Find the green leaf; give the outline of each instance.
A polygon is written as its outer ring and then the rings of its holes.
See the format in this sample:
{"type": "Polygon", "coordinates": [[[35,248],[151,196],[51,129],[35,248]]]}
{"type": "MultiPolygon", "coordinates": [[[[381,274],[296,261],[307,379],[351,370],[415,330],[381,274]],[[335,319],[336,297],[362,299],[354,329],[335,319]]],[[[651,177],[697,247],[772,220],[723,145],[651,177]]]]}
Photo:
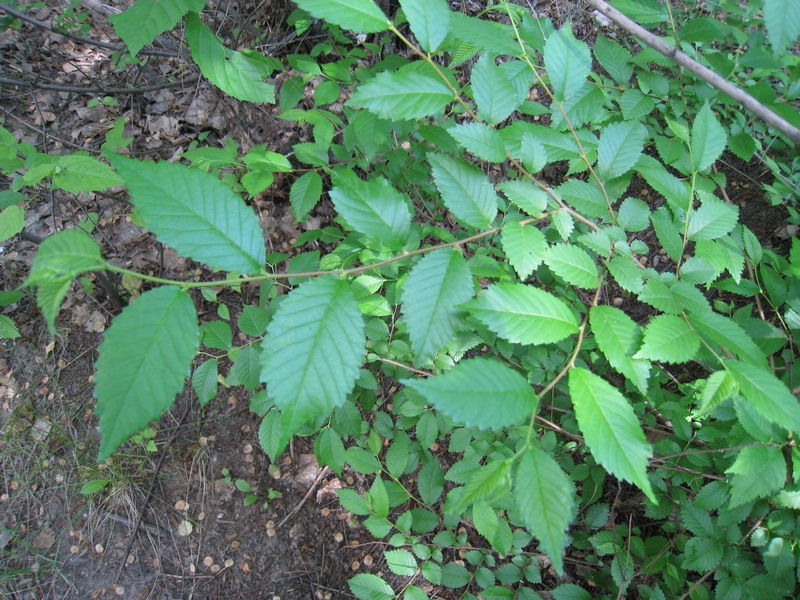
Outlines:
{"type": "Polygon", "coordinates": [[[259,386],[260,362],[261,351],[251,345],[243,348],[236,353],[233,364],[226,379],[227,386],[231,386],[242,385],[252,393],[259,386]]]}
{"type": "Polygon", "coordinates": [[[135,160],[115,155],[111,161],[124,180],[131,194],[131,201],[149,229],[155,233],[159,241],[169,245],[180,254],[222,270],[251,274],[260,273],[265,262],[265,248],[262,228],[254,212],[216,175],[189,168],[179,163],[171,164],[165,161],[157,163],[135,160]]]}
{"type": "Polygon", "coordinates": [[[579,426],[584,435],[585,442],[595,459],[609,472],[619,478],[637,485],[653,502],[657,502],[649,481],[646,470],[652,450],[645,437],[633,408],[620,392],[600,377],[583,368],[573,367],[569,372],[569,389],[579,426]]]}
{"type": "Polygon", "coordinates": [[[645,329],[643,345],[635,357],[670,363],[682,363],[693,359],[700,347],[700,337],[684,319],[675,315],[660,315],[653,318],[645,329]]]}
{"type": "Polygon", "coordinates": [[[364,152],[366,158],[372,162],[378,152],[385,148],[390,134],[393,123],[387,119],[383,119],[368,111],[359,111],[351,120],[349,125],[345,130],[345,136],[347,136],[351,127],[355,136],[358,147],[364,152]]]}
{"type": "Polygon", "coordinates": [[[628,89],[623,93],[619,103],[624,118],[629,120],[640,119],[650,113],[656,105],[656,100],[637,89],[628,89]]]}
{"type": "MultiPolygon", "coordinates": [[[[403,600],[429,600],[429,596],[420,588],[414,585],[411,585],[406,588],[403,596],[403,600]]],[[[425,562],[423,566],[432,564],[437,567],[439,566],[434,563],[425,562]]]]}
{"type": "MultiPolygon", "coordinates": [[[[389,509],[389,498],[382,480],[379,474],[374,480],[368,494],[365,495],[372,512],[376,517],[384,518],[388,515],[389,509]]],[[[378,471],[380,471],[380,465],[378,465],[378,471]]]]}
{"type": "Polygon", "coordinates": [[[489,228],[497,213],[499,200],[489,179],[481,170],[471,163],[440,154],[429,154],[428,158],[435,183],[445,205],[459,221],[468,226],[477,229],[489,228]]]}
{"type": "Polygon", "coordinates": [[[561,574],[563,570],[562,552],[566,544],[567,530],[575,512],[575,486],[553,457],[536,447],[529,447],[521,456],[515,479],[513,494],[517,509],[523,522],[540,541],[543,548],[550,558],[557,573],[561,574]]]}
{"type": "Polygon", "coordinates": [[[495,511],[484,499],[474,504],[472,511],[472,520],[478,533],[491,543],[497,533],[498,525],[498,518],[495,511]]]}
{"type": "Polygon", "coordinates": [[[417,483],[420,496],[425,504],[432,506],[437,502],[443,490],[444,482],[444,474],[437,460],[431,460],[419,470],[417,483]]]}
{"type": "Polygon", "coordinates": [[[450,342],[462,326],[461,311],[456,307],[472,298],[472,280],[468,265],[459,251],[452,249],[441,249],[432,252],[419,261],[411,270],[402,291],[402,310],[413,348],[416,356],[414,361],[417,365],[423,363],[450,342]]]}
{"type": "Polygon", "coordinates": [[[682,41],[693,44],[706,43],[720,39],[724,39],[733,28],[732,26],[728,25],[713,17],[700,17],[691,19],[683,23],[679,36],[682,41]]]}
{"type": "Polygon", "coordinates": [[[26,296],[23,293],[18,291],[0,291],[0,307],[5,307],[10,306],[16,303],[20,300],[26,296]]]}
{"type": "Polygon", "coordinates": [[[306,219],[309,213],[317,204],[321,198],[323,181],[321,176],[315,171],[309,171],[294,182],[290,190],[290,201],[292,213],[297,223],[306,219]]]}
{"type": "MultiPolygon", "coordinates": [[[[0,191],[0,209],[4,209],[19,203],[28,201],[28,197],[21,193],[10,189],[6,190],[0,191]]],[[[16,150],[13,155],[16,159],[16,150]]],[[[0,149],[2,149],[1,145],[0,149]]]]}
{"type": "Polygon", "coordinates": [[[355,385],[363,358],[365,342],[364,325],[357,303],[349,283],[334,276],[324,276],[301,284],[282,301],[268,327],[261,358],[262,370],[261,378],[267,385],[268,392],[282,412],[282,446],[307,422],[321,416],[326,416],[343,403],[355,385]]]}
{"type": "Polygon", "coordinates": [[[675,225],[668,208],[663,206],[651,214],[651,219],[659,242],[672,260],[678,261],[682,255],[683,249],[683,243],[680,232],[675,225]]]}
{"type": "Polygon", "coordinates": [[[371,514],[371,512],[365,500],[354,490],[347,488],[336,490],[339,500],[343,507],[354,514],[361,516],[367,516],[371,514]]]}
{"type": "Polygon", "coordinates": [[[735,395],[738,391],[738,386],[733,378],[727,370],[721,370],[713,373],[709,376],[704,387],[698,409],[698,414],[705,414],[711,411],[717,406],[735,395]]]}
{"type": "Polygon", "coordinates": [[[431,411],[426,411],[421,416],[415,427],[415,432],[417,440],[423,448],[429,448],[436,440],[439,434],[436,416],[431,411]]]}
{"type": "Polygon", "coordinates": [[[580,180],[576,178],[570,178],[563,184],[554,189],[562,199],[569,205],[585,216],[594,217],[603,217],[608,218],[610,215],[608,203],[602,189],[598,185],[580,180]]]}
{"type": "Polygon", "coordinates": [[[544,62],[552,87],[557,102],[565,102],[571,99],[582,87],[591,70],[592,60],[588,46],[574,37],[571,29],[568,25],[550,35],[544,47],[544,62]]]}
{"type": "Polygon", "coordinates": [[[473,67],[471,81],[473,94],[477,105],[480,118],[490,124],[496,124],[508,118],[511,114],[522,102],[518,99],[514,87],[505,74],[495,63],[493,55],[485,52],[473,67]]]}
{"type": "Polygon", "coordinates": [[[547,195],[545,191],[537,187],[527,180],[507,180],[498,186],[508,199],[532,217],[538,217],[547,207],[547,195]]]}
{"type": "Polygon", "coordinates": [[[404,472],[408,463],[410,455],[410,450],[409,439],[405,432],[397,432],[393,441],[386,453],[385,460],[386,467],[390,475],[397,480],[404,472]]]}
{"type": "Polygon", "coordinates": [[[792,0],[764,0],[763,17],[774,54],[781,54],[794,43],[800,34],[800,6],[792,0]]]}
{"type": "Polygon", "coordinates": [[[88,495],[93,494],[103,489],[111,483],[111,479],[97,479],[90,481],[83,485],[80,491],[81,495],[88,495]]]}
{"type": "Polygon", "coordinates": [[[538,345],[557,342],[578,332],[578,323],[575,315],[565,303],[555,296],[535,287],[519,284],[497,284],[490,287],[481,293],[479,297],[462,306],[490,329],[502,337],[514,343],[538,345]]]}
{"type": "Polygon", "coordinates": [[[511,485],[511,463],[507,460],[494,460],[474,471],[464,488],[459,500],[452,508],[452,514],[459,514],[470,505],[487,498],[492,502],[501,498],[507,493],[511,485]]]}
{"type": "Polygon", "coordinates": [[[347,103],[348,106],[366,109],[381,117],[394,121],[402,119],[421,119],[441,112],[454,99],[451,91],[442,81],[431,76],[417,71],[403,71],[393,72],[383,71],[375,77],[360,85],[347,103]]]}
{"type": "Polygon", "coordinates": [[[590,316],[590,323],[597,345],[609,361],[612,367],[629,379],[639,390],[643,394],[647,394],[648,382],[651,365],[650,360],[632,358],[641,343],[642,334],[640,326],[621,310],[610,306],[596,306],[591,309],[590,316]]]}
{"type": "Polygon", "coordinates": [[[548,164],[549,160],[546,149],[543,143],[532,134],[526,132],[522,137],[520,141],[520,148],[519,157],[528,171],[532,173],[538,173],[548,164]]]}
{"type": "Polygon", "coordinates": [[[258,52],[252,51],[238,52],[225,47],[215,35],[201,22],[196,12],[190,12],[186,19],[185,35],[191,49],[192,56],[204,76],[222,91],[240,100],[257,103],[275,103],[274,85],[262,80],[271,75],[274,69],[274,62],[258,52]]]}
{"type": "Polygon", "coordinates": [[[65,190],[71,193],[87,192],[104,190],[110,187],[122,184],[122,179],[110,167],[91,156],[80,154],[71,154],[58,157],[52,176],[52,181],[54,186],[65,190]]]}
{"type": "Polygon", "coordinates": [[[695,330],[726,350],[733,353],[740,359],[745,360],[754,365],[764,368],[768,368],[768,363],[764,354],[751,338],[749,334],[734,321],[717,313],[709,311],[690,313],[688,317],[689,322],[695,330]]]}
{"type": "Polygon", "coordinates": [[[352,31],[364,33],[375,33],[383,31],[389,28],[390,22],[378,6],[371,0],[297,0],[295,4],[313,16],[352,31]]]}
{"type": "Polygon", "coordinates": [[[540,230],[533,225],[523,225],[516,221],[508,221],[502,228],[501,244],[509,262],[515,270],[522,281],[526,280],[542,262],[547,251],[547,242],[540,230]]]}
{"type": "Polygon", "coordinates": [[[156,36],[174,28],[188,11],[201,12],[205,5],[205,0],[137,0],[133,5],[122,13],[109,15],[108,19],[114,27],[116,33],[125,43],[132,56],[136,56],[145,45],[152,43],[156,36]]]}
{"type": "Polygon", "coordinates": [[[696,117],[692,127],[691,140],[692,168],[696,171],[704,171],[712,165],[722,153],[725,148],[727,140],[724,128],[720,126],[707,101],[696,117]]]}
{"type": "Polygon", "coordinates": [[[400,0],[400,5],[419,44],[425,51],[430,53],[435,52],[447,36],[449,31],[451,12],[446,0],[400,0]]]}
{"type": "Polygon", "coordinates": [[[384,554],[387,566],[392,573],[403,576],[410,577],[415,575],[417,568],[417,562],[413,555],[408,550],[396,550],[386,551],[384,554]]]}
{"type": "Polygon", "coordinates": [[[199,345],[200,336],[196,313],[190,296],[176,287],[166,286],[149,290],[136,299],[117,316],[105,333],[96,364],[95,393],[100,424],[101,441],[98,460],[105,460],[118,446],[159,416],[173,404],[176,395],[183,387],[185,378],[189,375],[191,364],[199,345]]]}
{"type": "Polygon", "coordinates": [[[593,50],[595,57],[602,66],[617,83],[627,87],[633,72],[632,57],[629,51],[617,44],[598,34],[593,50]]]}
{"type": "Polygon", "coordinates": [[[460,12],[452,12],[451,17],[450,30],[452,36],[464,43],[454,54],[451,60],[451,66],[467,60],[473,56],[478,47],[488,51],[501,54],[513,55],[520,52],[520,45],[514,38],[514,30],[508,25],[469,16],[460,12]]]}
{"type": "Polygon", "coordinates": [[[241,161],[250,169],[271,172],[288,172],[292,170],[292,166],[290,162],[284,155],[259,148],[260,149],[252,149],[241,157],[241,161]]]}
{"type": "Polygon", "coordinates": [[[3,242],[22,231],[24,227],[24,209],[16,205],[11,205],[0,212],[0,242],[3,242]]]}
{"type": "Polygon", "coordinates": [[[40,282],[38,286],[36,298],[37,298],[37,304],[46,320],[51,335],[55,335],[55,319],[57,315],[60,304],[70,287],[72,278],[59,278],[40,282]]]}
{"type": "MultiPolygon", "coordinates": [[[[513,600],[516,598],[526,598],[524,588],[519,588],[520,593],[517,597],[511,589],[497,585],[495,585],[482,590],[480,597],[486,600],[513,600]]],[[[514,582],[519,580],[518,576],[514,578],[514,582]]],[[[504,567],[500,567],[497,571],[500,571],[504,567]]],[[[535,596],[531,596],[530,598],[535,598],[535,596]]]]}
{"type": "Polygon", "coordinates": [[[738,385],[740,393],[760,415],[769,421],[789,431],[795,432],[800,430],[800,406],[796,398],[786,386],[769,371],[758,366],[736,360],[726,360],[723,365],[738,385]]]}
{"type": "Polygon", "coordinates": [[[612,260],[607,263],[607,268],[619,286],[626,291],[634,293],[640,293],[645,286],[643,278],[645,271],[632,257],[617,255],[612,260]]]}
{"type": "Polygon", "coordinates": [[[442,585],[449,588],[457,588],[465,586],[470,582],[470,575],[468,570],[463,565],[453,562],[443,565],[442,570],[442,585]]]}
{"type": "Polygon", "coordinates": [[[38,286],[37,295],[37,303],[47,323],[52,335],[55,331],[55,320],[59,306],[67,292],[73,278],[82,273],[101,270],[107,265],[100,255],[100,249],[95,240],[82,231],[74,229],[62,231],[47,237],[40,245],[32,264],[25,286],[38,286]]]}
{"type": "Polygon", "coordinates": [[[758,498],[767,497],[783,488],[786,483],[786,462],[779,446],[767,446],[755,445],[742,448],[732,466],[724,472],[732,474],[730,507],[735,507],[758,498]]]}
{"type": "Polygon", "coordinates": [[[252,492],[253,490],[250,484],[246,480],[242,479],[237,479],[234,484],[237,489],[241,492],[248,493],[252,492]]]}
{"type": "Polygon", "coordinates": [[[345,449],[340,436],[332,427],[325,427],[316,437],[314,445],[314,451],[321,464],[326,465],[332,469],[341,476],[343,467],[346,461],[345,449]]]}
{"type": "Polygon", "coordinates": [[[5,315],[0,315],[0,339],[18,339],[21,335],[11,318],[5,315]]]}
{"type": "Polygon", "coordinates": [[[440,411],[458,423],[484,430],[489,429],[498,430],[525,422],[536,406],[536,393],[521,374],[493,359],[479,357],[461,361],[444,374],[426,379],[407,379],[400,382],[422,395],[428,403],[435,405],[440,411]],[[488,402],[491,409],[487,411],[487,399],[492,399],[488,402]]]}
{"type": "MultiPolygon", "coordinates": [[[[667,169],[662,163],[647,154],[643,154],[637,163],[636,168],[654,190],[663,195],[669,206],[676,215],[682,215],[690,209],[692,198],[692,190],[688,183],[679,179],[671,173],[667,169]]],[[[666,207],[662,207],[653,214],[658,214],[662,210],[667,210],[666,207]]]]}
{"type": "Polygon", "coordinates": [[[260,170],[255,170],[244,174],[240,180],[242,185],[251,198],[256,196],[271,186],[274,181],[274,176],[272,172],[260,170]]]}
{"type": "Polygon", "coordinates": [[[92,237],[78,229],[71,229],[62,231],[47,237],[40,245],[32,264],[29,277],[26,282],[25,286],[39,285],[44,282],[57,279],[71,279],[82,273],[104,269],[106,263],[101,256],[99,247],[92,237]]]}
{"type": "Polygon", "coordinates": [[[684,569],[696,571],[702,573],[711,571],[719,562],[723,556],[723,549],[720,543],[714,539],[699,537],[689,539],[684,549],[684,552],[686,557],[682,565],[684,569]]]}
{"type": "MultiPolygon", "coordinates": [[[[390,586],[382,579],[376,575],[364,573],[361,573],[349,579],[348,584],[353,594],[360,600],[394,600],[395,596],[394,592],[390,586]]],[[[319,0],[327,3],[330,0],[319,0]]],[[[338,2],[332,2],[333,5],[338,2]]]]}
{"type": "Polygon", "coordinates": [[[571,215],[565,210],[560,209],[551,214],[551,220],[556,229],[563,240],[568,241],[574,229],[575,224],[571,215]]]}
{"type": "Polygon", "coordinates": [[[739,212],[738,206],[713,199],[706,199],[697,210],[689,214],[688,239],[692,241],[703,241],[719,238],[731,232],[738,222],[739,212]]]}
{"type": "Polygon", "coordinates": [[[276,410],[271,410],[264,415],[260,424],[258,435],[260,445],[263,450],[272,461],[275,461],[282,451],[285,444],[282,443],[283,434],[282,436],[281,414],[276,410]]]}
{"type": "Polygon", "coordinates": [[[210,401],[216,397],[218,386],[218,361],[214,357],[205,361],[196,368],[192,375],[192,387],[196,395],[201,406],[207,405],[210,401]]]}
{"type": "Polygon", "coordinates": [[[226,351],[232,349],[232,329],[228,323],[220,320],[206,322],[202,328],[202,344],[209,347],[226,351]]]}
{"type": "Polygon", "coordinates": [[[736,156],[747,162],[752,158],[757,148],[756,143],[752,135],[746,131],[743,131],[738,134],[728,137],[728,149],[736,156]]]}
{"type": "Polygon", "coordinates": [[[473,122],[471,123],[459,124],[448,129],[448,133],[454,137],[458,142],[472,154],[477,157],[490,162],[501,163],[506,160],[506,153],[504,141],[497,130],[482,123],[473,122]]]}
{"type": "Polygon", "coordinates": [[[607,125],[602,131],[598,148],[598,158],[597,173],[602,179],[609,180],[621,176],[633,168],[642,152],[646,135],[646,131],[643,125],[636,121],[625,121],[607,125]]]}
{"type": "Polygon", "coordinates": [[[381,245],[393,251],[400,250],[408,242],[411,222],[411,213],[408,207],[409,201],[406,195],[399,192],[383,177],[377,177],[363,182],[353,171],[348,169],[338,172],[333,180],[334,186],[329,195],[341,217],[354,229],[381,245]]]}
{"type": "Polygon", "coordinates": [[[261,336],[265,331],[270,317],[266,310],[257,307],[245,305],[238,320],[239,329],[244,333],[250,336],[255,337],[261,336]]]}
{"type": "Polygon", "coordinates": [[[562,278],[569,284],[588,289],[597,288],[600,282],[596,264],[589,254],[581,248],[567,243],[551,245],[545,258],[545,262],[555,274],[562,278]]]}

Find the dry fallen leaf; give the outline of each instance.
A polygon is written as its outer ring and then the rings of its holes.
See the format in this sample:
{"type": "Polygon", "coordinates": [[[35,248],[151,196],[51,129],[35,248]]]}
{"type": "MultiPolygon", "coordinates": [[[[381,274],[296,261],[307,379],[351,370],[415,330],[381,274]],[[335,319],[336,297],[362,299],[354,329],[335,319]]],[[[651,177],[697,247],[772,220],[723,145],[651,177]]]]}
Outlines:
{"type": "Polygon", "coordinates": [[[186,537],[190,535],[193,531],[193,525],[190,521],[186,520],[182,520],[179,525],[176,532],[178,536],[182,537],[186,537]]]}

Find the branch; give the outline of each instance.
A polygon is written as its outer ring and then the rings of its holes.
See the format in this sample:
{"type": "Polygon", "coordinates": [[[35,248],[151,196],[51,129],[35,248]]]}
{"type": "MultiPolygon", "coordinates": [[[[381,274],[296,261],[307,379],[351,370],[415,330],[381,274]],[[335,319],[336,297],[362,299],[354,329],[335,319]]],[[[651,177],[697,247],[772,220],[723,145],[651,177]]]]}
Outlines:
{"type": "MultiPolygon", "coordinates": [[[[0,10],[13,17],[67,38],[87,44],[96,46],[117,52],[123,52],[126,46],[101,41],[71,33],[66,31],[60,31],[55,29],[48,23],[36,19],[23,12],[19,11],[4,4],[0,3],[0,10]]],[[[138,53],[148,55],[175,57],[179,55],[175,52],[166,50],[148,49],[143,49],[138,53]]]]}
{"type": "Polygon", "coordinates": [[[715,72],[701,64],[689,56],[645,29],[602,0],[587,0],[587,4],[608,18],[621,28],[640,39],[644,43],[693,73],[755,114],[768,124],[791,140],[795,145],[800,146],[800,130],[781,117],[741,89],[732,84],[715,72]]]}
{"type": "Polygon", "coordinates": [[[195,75],[178,81],[139,87],[108,88],[75,86],[34,82],[0,77],[0,84],[7,85],[58,91],[88,94],[101,94],[106,95],[130,93],[145,93],[175,87],[192,84],[198,81],[199,76],[195,75]]]}

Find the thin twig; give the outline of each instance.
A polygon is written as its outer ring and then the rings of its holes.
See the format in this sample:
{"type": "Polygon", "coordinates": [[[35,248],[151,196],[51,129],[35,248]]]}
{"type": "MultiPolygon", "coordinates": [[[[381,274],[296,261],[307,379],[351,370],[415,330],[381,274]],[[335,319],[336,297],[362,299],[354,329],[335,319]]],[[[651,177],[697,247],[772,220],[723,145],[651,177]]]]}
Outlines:
{"type": "Polygon", "coordinates": [[[276,529],[283,525],[302,508],[315,489],[321,481],[330,471],[330,470],[327,466],[322,469],[301,501],[277,524],[276,529]]]}
{"type": "Polygon", "coordinates": [[[83,94],[100,94],[107,95],[131,93],[146,93],[176,87],[193,84],[199,80],[199,75],[193,75],[181,80],[154,85],[138,87],[132,87],[110,88],[75,86],[56,84],[44,83],[6,78],[0,76],[0,84],[23,87],[83,94]]]}
{"type": "Polygon", "coordinates": [[[718,74],[642,27],[603,0],[587,0],[587,4],[611,20],[618,26],[639,39],[647,45],[699,77],[703,80],[742,105],[791,140],[795,145],[800,146],[800,130],[758,101],[741,89],[729,82],[718,74]]]}
{"type": "MultiPolygon", "coordinates": [[[[61,36],[87,44],[96,46],[116,52],[122,52],[126,49],[124,45],[114,44],[86,37],[66,31],[61,31],[56,29],[50,24],[32,17],[23,12],[10,7],[4,4],[0,3],[0,10],[18,19],[61,36]]],[[[159,56],[176,57],[178,53],[166,50],[148,49],[141,49],[139,54],[159,56]]]]}

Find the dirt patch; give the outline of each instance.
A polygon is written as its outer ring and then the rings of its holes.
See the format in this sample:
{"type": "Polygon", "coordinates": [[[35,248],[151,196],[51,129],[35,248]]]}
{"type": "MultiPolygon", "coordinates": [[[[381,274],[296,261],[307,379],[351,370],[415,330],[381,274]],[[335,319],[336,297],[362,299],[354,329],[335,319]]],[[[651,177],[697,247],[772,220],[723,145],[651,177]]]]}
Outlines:
{"type": "Polygon", "coordinates": [[[346,579],[355,572],[380,570],[381,553],[352,516],[340,507],[334,490],[354,481],[347,472],[343,480],[317,465],[308,442],[301,439],[274,465],[258,449],[254,415],[247,409],[247,398],[225,393],[204,412],[183,396],[159,422],[150,448],[146,440],[125,445],[111,460],[97,466],[90,378],[96,335],[76,334],[59,343],[45,357],[28,341],[8,345],[0,368],[3,435],[0,439],[4,485],[0,507],[2,526],[3,579],[0,586],[6,598],[60,597],[77,598],[283,597],[288,598],[337,597],[347,593],[346,579]]]}

